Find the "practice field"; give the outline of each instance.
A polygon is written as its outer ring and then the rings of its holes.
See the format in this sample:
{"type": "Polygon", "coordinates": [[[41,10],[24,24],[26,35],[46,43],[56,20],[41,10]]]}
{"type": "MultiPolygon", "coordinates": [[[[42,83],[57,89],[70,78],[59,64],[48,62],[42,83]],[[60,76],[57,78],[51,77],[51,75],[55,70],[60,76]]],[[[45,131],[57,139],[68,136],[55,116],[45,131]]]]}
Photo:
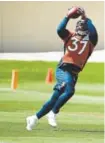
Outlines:
{"type": "Polygon", "coordinates": [[[43,104],[48,99],[49,99],[52,93],[52,89],[55,82],[51,84],[45,84],[45,78],[46,74],[49,67],[53,68],[55,71],[56,63],[44,62],[31,62],[9,61],[0,61],[0,143],[59,143],[104,143],[104,84],[103,86],[104,80],[104,64],[100,63],[100,64],[91,63],[87,65],[85,69],[80,75],[78,82],[76,86],[76,93],[61,110],[60,114],[57,116],[58,128],[53,128],[48,125],[46,117],[43,117],[39,122],[37,126],[29,133],[26,129],[26,125],[25,118],[30,115],[34,114],[43,104]],[[11,73],[12,69],[19,69],[19,85],[17,91],[12,91],[10,87],[11,77],[11,73]]]}

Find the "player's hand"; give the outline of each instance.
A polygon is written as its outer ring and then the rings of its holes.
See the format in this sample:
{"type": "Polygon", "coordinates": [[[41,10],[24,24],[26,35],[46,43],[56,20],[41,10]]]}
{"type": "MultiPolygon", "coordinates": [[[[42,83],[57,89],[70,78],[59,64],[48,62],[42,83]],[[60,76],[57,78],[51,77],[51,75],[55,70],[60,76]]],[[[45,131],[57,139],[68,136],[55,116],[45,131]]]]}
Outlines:
{"type": "Polygon", "coordinates": [[[78,7],[78,11],[80,14],[82,19],[86,19],[87,17],[85,11],[82,7],[78,7]]]}
{"type": "Polygon", "coordinates": [[[79,17],[80,16],[83,18],[85,18],[86,14],[85,16],[85,12],[83,8],[81,7],[73,7],[69,9],[67,15],[68,18],[73,18],[74,19],[79,17]]]}
{"type": "Polygon", "coordinates": [[[78,13],[79,15],[78,11],[78,7],[73,7],[69,9],[68,10],[67,15],[65,15],[69,18],[75,18],[79,17],[78,13]]]}

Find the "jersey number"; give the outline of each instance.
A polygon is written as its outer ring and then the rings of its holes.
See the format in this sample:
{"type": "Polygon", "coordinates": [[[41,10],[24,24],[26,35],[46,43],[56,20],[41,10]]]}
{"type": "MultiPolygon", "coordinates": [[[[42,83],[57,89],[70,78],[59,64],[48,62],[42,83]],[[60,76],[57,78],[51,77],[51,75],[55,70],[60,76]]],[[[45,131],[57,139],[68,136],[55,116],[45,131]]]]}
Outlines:
{"type": "MultiPolygon", "coordinates": [[[[76,51],[78,48],[78,42],[79,40],[74,37],[72,38],[71,39],[72,43],[74,46],[74,48],[73,48],[69,46],[68,45],[68,50],[71,51],[76,51]]],[[[80,41],[81,45],[82,43],[83,45],[81,49],[78,53],[80,55],[84,52],[87,45],[88,41],[80,41]]]]}

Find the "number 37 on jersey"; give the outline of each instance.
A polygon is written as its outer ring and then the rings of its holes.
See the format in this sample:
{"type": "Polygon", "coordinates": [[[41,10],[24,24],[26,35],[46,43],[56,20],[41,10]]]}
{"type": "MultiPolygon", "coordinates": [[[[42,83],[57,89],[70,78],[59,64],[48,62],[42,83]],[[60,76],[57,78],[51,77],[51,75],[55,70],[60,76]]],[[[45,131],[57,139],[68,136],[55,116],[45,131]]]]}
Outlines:
{"type": "Polygon", "coordinates": [[[72,37],[70,40],[69,45],[67,47],[68,50],[72,52],[72,51],[79,55],[80,55],[85,51],[88,46],[88,41],[80,40],[75,37],[72,37]]]}
{"type": "Polygon", "coordinates": [[[89,56],[90,52],[92,52],[93,46],[89,39],[89,37],[86,37],[82,39],[78,39],[78,38],[74,36],[70,38],[65,47],[66,47],[65,56],[64,54],[63,61],[68,63],[72,63],[80,67],[81,69],[87,60],[89,56]]]}

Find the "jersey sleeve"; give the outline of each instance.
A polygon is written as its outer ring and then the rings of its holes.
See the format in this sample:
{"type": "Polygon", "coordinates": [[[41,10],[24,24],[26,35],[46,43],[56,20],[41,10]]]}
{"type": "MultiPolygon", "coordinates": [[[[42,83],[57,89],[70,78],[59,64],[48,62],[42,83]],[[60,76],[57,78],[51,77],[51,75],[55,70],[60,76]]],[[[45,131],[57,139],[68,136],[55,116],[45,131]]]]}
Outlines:
{"type": "Polygon", "coordinates": [[[88,28],[89,32],[89,38],[91,42],[95,47],[98,41],[98,35],[97,31],[95,27],[90,19],[87,19],[88,28]]]}
{"type": "Polygon", "coordinates": [[[64,19],[63,17],[63,19],[60,23],[57,28],[57,33],[59,36],[63,41],[66,41],[66,39],[69,39],[67,38],[73,34],[68,30],[67,31],[66,26],[69,20],[66,16],[64,19]]]}

